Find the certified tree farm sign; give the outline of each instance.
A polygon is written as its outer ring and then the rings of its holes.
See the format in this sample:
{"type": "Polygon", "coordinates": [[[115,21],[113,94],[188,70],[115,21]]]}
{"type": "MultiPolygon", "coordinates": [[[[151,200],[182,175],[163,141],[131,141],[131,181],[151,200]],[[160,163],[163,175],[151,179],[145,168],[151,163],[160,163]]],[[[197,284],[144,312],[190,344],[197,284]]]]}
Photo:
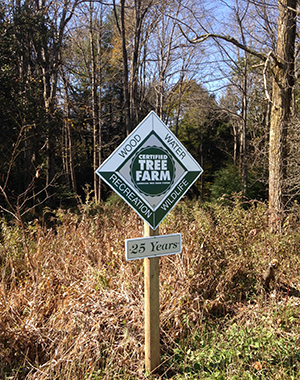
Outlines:
{"type": "Polygon", "coordinates": [[[135,187],[140,190],[144,194],[154,197],[166,193],[170,189],[175,177],[175,163],[169,152],[161,147],[155,146],[151,146],[143,149],[138,152],[133,159],[130,170],[130,174],[135,187]]]}
{"type": "Polygon", "coordinates": [[[149,224],[151,228],[156,229],[161,222],[200,175],[203,170],[176,137],[157,115],[152,111],[95,172],[120,196],[149,224]]]}

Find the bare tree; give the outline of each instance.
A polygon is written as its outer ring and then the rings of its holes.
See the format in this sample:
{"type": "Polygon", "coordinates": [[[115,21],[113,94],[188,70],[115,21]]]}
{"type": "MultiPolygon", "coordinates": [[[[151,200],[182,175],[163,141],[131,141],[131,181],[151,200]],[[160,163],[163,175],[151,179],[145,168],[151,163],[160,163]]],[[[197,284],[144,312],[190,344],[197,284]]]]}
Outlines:
{"type": "Polygon", "coordinates": [[[36,11],[47,14],[53,21],[53,36],[52,47],[46,39],[33,41],[36,43],[35,50],[38,56],[42,72],[43,88],[43,95],[46,112],[48,115],[49,122],[48,145],[48,183],[52,182],[52,181],[55,176],[55,133],[51,130],[51,126],[55,120],[54,116],[55,112],[59,70],[61,66],[61,57],[64,38],[66,27],[73,16],[79,0],[64,0],[62,4],[55,1],[48,1],[36,2],[36,11]]]}
{"type": "Polygon", "coordinates": [[[22,149],[21,146],[26,137],[26,129],[29,125],[23,124],[20,129],[18,136],[13,146],[13,149],[8,167],[7,172],[2,174],[2,184],[0,184],[0,211],[10,216],[17,225],[21,228],[22,236],[22,242],[24,247],[25,255],[31,274],[33,280],[36,281],[36,272],[33,258],[28,245],[28,234],[25,227],[24,219],[26,215],[30,213],[35,214],[35,208],[48,201],[51,196],[51,188],[54,184],[55,178],[43,188],[35,192],[35,185],[39,178],[42,167],[37,167],[35,173],[32,177],[25,191],[19,194],[9,188],[9,181],[12,173],[11,172],[16,160],[22,149]]]}
{"type": "Polygon", "coordinates": [[[70,86],[69,81],[67,78],[67,74],[62,68],[61,72],[63,83],[64,92],[63,115],[64,123],[63,127],[62,140],[62,154],[63,168],[68,188],[71,188],[76,195],[77,189],[75,173],[74,162],[74,155],[73,142],[71,130],[70,100],[69,91],[70,86]]]}
{"type": "Polygon", "coordinates": [[[273,81],[271,118],[270,123],[270,139],[269,162],[269,204],[271,216],[270,222],[272,230],[279,230],[283,217],[283,185],[286,175],[287,131],[291,116],[292,96],[292,92],[294,84],[295,42],[296,32],[296,12],[297,0],[284,0],[278,3],[278,30],[275,63],[273,71],[274,76],[273,81]]]}
{"type": "Polygon", "coordinates": [[[139,107],[137,103],[138,95],[138,77],[140,60],[140,56],[143,31],[147,13],[149,12],[153,4],[153,0],[135,0],[131,3],[125,0],[121,0],[119,5],[113,0],[114,10],[117,26],[122,42],[123,81],[124,87],[125,122],[126,128],[126,133],[129,134],[135,126],[138,118],[137,111],[139,107]]]}
{"type": "Polygon", "coordinates": [[[95,200],[98,202],[101,198],[101,179],[95,172],[101,163],[102,143],[102,121],[101,92],[102,70],[102,57],[101,49],[102,39],[102,30],[103,8],[102,3],[99,8],[95,10],[93,2],[89,1],[89,33],[90,49],[91,69],[90,76],[92,96],[92,113],[93,135],[93,157],[94,179],[94,188],[95,200]]]}
{"type": "MultiPolygon", "coordinates": [[[[269,69],[273,75],[272,104],[270,119],[269,144],[269,196],[270,226],[272,231],[280,231],[283,217],[284,206],[283,191],[283,183],[286,176],[286,139],[288,124],[291,117],[291,109],[292,91],[294,84],[295,42],[296,32],[296,8],[297,4],[296,0],[285,0],[278,2],[277,9],[278,13],[276,50],[270,49],[268,53],[263,50],[257,50],[250,45],[245,44],[245,41],[240,41],[230,35],[219,33],[215,33],[202,25],[198,19],[203,33],[198,33],[195,29],[191,30],[190,26],[179,21],[182,32],[190,43],[195,44],[201,43],[211,38],[228,43],[232,44],[243,50],[248,54],[252,55],[260,59],[269,69]],[[193,38],[189,35],[194,32],[193,38]]],[[[258,3],[254,4],[259,7],[258,3]]]]}
{"type": "Polygon", "coordinates": [[[166,88],[167,84],[167,78],[170,73],[170,67],[174,61],[174,52],[176,52],[176,46],[179,42],[178,37],[178,29],[175,21],[181,9],[181,3],[179,0],[177,7],[175,9],[168,3],[164,4],[161,10],[161,14],[156,31],[156,39],[155,43],[156,47],[155,52],[158,71],[157,86],[155,86],[156,98],[156,112],[162,119],[166,100],[166,95],[169,89],[166,88]],[[174,15],[174,17],[170,17],[171,11],[174,15]]]}
{"type": "MultiPolygon", "coordinates": [[[[93,186],[95,201],[98,202],[101,198],[101,179],[95,172],[102,162],[103,138],[103,86],[105,66],[110,67],[110,54],[104,40],[108,38],[105,34],[107,10],[102,3],[96,3],[92,1],[88,1],[80,4],[77,9],[77,13],[74,19],[73,27],[69,32],[69,43],[68,50],[65,49],[64,63],[70,74],[70,82],[68,87],[69,91],[76,93],[76,83],[80,80],[84,80],[87,87],[88,98],[79,107],[85,109],[86,116],[89,120],[88,124],[91,131],[92,145],[93,175],[93,186]],[[81,72],[78,71],[78,64],[81,68],[81,72]]],[[[78,112],[78,105],[73,104],[73,113],[78,112]]],[[[112,79],[106,76],[106,82],[112,79]]]]}

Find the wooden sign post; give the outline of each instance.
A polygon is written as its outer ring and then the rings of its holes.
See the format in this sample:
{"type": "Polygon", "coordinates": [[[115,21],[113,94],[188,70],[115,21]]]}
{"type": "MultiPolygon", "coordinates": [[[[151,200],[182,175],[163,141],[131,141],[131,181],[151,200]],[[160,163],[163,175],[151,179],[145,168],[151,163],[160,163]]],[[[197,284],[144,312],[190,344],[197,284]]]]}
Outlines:
{"type": "MultiPolygon", "coordinates": [[[[160,340],[159,317],[159,257],[144,258],[144,275],[145,319],[145,370],[148,372],[155,372],[155,370],[160,364],[160,340]]],[[[144,237],[159,235],[159,228],[153,230],[145,221],[144,226],[144,237]]]]}
{"type": "MultiPolygon", "coordinates": [[[[96,172],[106,183],[136,211],[144,221],[144,238],[159,235],[159,226],[162,221],[198,178],[203,170],[171,131],[152,110],[148,115],[121,144],[100,166],[96,172]]],[[[172,237],[162,242],[163,237],[153,241],[141,241],[126,245],[126,258],[132,260],[148,253],[148,257],[144,256],[145,329],[145,368],[147,372],[154,372],[160,365],[159,303],[159,254],[176,253],[181,252],[181,238],[172,237]]]]}

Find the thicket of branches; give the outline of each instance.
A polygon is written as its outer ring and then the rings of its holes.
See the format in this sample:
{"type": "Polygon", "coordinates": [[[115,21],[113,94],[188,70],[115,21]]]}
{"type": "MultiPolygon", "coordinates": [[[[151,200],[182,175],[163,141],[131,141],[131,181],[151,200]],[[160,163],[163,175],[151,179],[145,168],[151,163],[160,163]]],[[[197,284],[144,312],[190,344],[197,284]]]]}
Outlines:
{"type": "MultiPolygon", "coordinates": [[[[85,2],[70,0],[60,3],[51,0],[42,2],[13,1],[0,3],[0,173],[1,210],[14,214],[28,212],[37,213],[41,204],[54,208],[60,205],[73,206],[87,184],[93,189],[96,200],[106,199],[109,191],[95,174],[95,170],[132,129],[153,109],[174,131],[205,170],[192,192],[206,200],[239,190],[251,198],[266,199],[268,195],[269,149],[269,131],[272,124],[272,107],[275,103],[274,77],[279,80],[276,65],[281,69],[277,41],[277,26],[284,21],[275,2],[267,5],[244,1],[218,4],[193,2],[189,0],[155,2],[154,0],[109,2],[85,2]]],[[[298,160],[296,152],[297,118],[287,133],[288,124],[286,119],[280,146],[283,155],[278,161],[283,170],[279,188],[286,202],[298,196],[298,160]],[[292,136],[287,147],[286,135],[292,136]]],[[[297,83],[288,80],[287,94],[293,115],[297,114],[297,83]]],[[[292,59],[297,60],[296,44],[292,59]]]]}

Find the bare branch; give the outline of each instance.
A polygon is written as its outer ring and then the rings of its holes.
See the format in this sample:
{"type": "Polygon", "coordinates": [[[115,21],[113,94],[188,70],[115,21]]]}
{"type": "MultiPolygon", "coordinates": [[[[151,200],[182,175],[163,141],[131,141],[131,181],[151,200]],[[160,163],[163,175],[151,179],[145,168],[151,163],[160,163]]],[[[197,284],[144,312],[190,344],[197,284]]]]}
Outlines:
{"type": "Polygon", "coordinates": [[[16,218],[19,223],[20,221],[20,220],[17,215],[16,210],[15,212],[14,208],[11,203],[6,193],[4,188],[0,185],[0,191],[2,194],[4,198],[8,205],[13,211],[11,211],[8,209],[4,207],[0,204],[0,209],[16,218]]]}
{"type": "Polygon", "coordinates": [[[270,57],[272,52],[270,51],[267,56],[267,58],[265,62],[263,73],[264,87],[265,92],[267,100],[271,103],[272,103],[272,101],[268,92],[267,85],[267,76],[266,74],[270,57]]]}
{"type": "Polygon", "coordinates": [[[203,42],[210,38],[215,39],[220,39],[224,41],[228,42],[243,50],[252,55],[258,58],[264,62],[267,61],[268,57],[272,57],[275,62],[276,65],[281,65],[281,63],[279,59],[273,51],[271,51],[267,54],[262,53],[255,50],[241,43],[236,39],[235,38],[228,35],[224,35],[212,33],[206,33],[202,35],[197,35],[194,38],[190,39],[187,34],[186,34],[182,28],[182,26],[178,22],[178,26],[181,31],[181,32],[188,42],[192,44],[198,44],[203,42]]]}

